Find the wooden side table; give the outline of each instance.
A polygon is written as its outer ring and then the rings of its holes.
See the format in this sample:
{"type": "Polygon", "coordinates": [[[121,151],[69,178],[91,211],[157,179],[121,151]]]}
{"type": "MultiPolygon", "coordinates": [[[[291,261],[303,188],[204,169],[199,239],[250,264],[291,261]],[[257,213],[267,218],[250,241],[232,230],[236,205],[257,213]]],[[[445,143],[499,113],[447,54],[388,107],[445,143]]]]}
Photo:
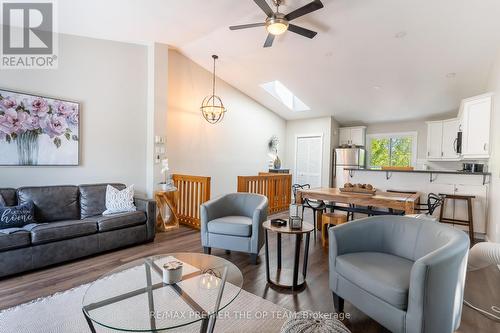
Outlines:
{"type": "Polygon", "coordinates": [[[288,225],[283,227],[273,226],[270,220],[263,222],[263,226],[265,233],[265,250],[266,272],[267,283],[279,287],[295,291],[305,286],[305,282],[307,270],[310,235],[310,234],[314,229],[313,225],[304,222],[301,230],[290,229],[288,225]],[[296,236],[295,244],[294,265],[293,270],[287,269],[282,269],[281,264],[281,234],[292,234],[296,236]],[[277,268],[276,273],[272,279],[270,275],[269,260],[268,231],[275,232],[277,235],[277,268]],[[302,274],[299,274],[299,265],[301,241],[304,233],[306,237],[302,270],[302,274]]]}
{"type": "Polygon", "coordinates": [[[178,201],[179,192],[176,190],[174,191],[160,191],[155,193],[155,200],[157,204],[156,231],[160,232],[164,232],[179,228],[179,219],[177,213],[177,208],[175,203],[178,201]],[[168,218],[168,213],[170,210],[170,215],[168,218]]]}

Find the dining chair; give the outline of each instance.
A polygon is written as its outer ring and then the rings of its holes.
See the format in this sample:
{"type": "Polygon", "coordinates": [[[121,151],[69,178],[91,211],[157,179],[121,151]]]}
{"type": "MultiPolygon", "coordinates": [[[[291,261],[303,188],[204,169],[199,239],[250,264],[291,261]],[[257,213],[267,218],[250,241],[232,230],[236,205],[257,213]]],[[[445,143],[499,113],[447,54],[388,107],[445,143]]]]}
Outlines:
{"type": "MultiPolygon", "coordinates": [[[[312,209],[313,215],[314,235],[315,241],[317,237],[317,212],[322,210],[322,212],[326,210],[326,204],[322,201],[315,200],[304,198],[302,208],[302,213],[304,214],[305,207],[306,208],[312,209]]],[[[311,188],[310,184],[292,184],[292,190],[295,203],[296,201],[296,197],[299,190],[305,189],[309,189],[311,188]]]]}
{"type": "MultiPolygon", "coordinates": [[[[414,209],[418,214],[433,215],[433,214],[437,208],[441,206],[443,202],[443,197],[434,193],[429,193],[427,197],[427,201],[424,203],[415,204],[415,208],[414,209]]],[[[387,192],[396,193],[411,194],[415,194],[418,192],[414,191],[409,191],[391,190],[387,190],[387,192]]]]}

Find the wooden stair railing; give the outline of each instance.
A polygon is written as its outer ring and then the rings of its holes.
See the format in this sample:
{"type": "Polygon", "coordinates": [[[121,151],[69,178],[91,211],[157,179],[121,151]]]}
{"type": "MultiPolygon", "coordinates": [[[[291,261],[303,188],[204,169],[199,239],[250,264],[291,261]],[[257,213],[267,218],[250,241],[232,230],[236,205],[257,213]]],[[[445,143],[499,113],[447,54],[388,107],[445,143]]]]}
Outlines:
{"type": "Polygon", "coordinates": [[[174,174],[173,175],[173,181],[179,192],[176,203],[178,219],[180,223],[200,230],[200,205],[210,199],[210,185],[211,179],[210,177],[174,174]]]}
{"type": "Polygon", "coordinates": [[[256,193],[264,195],[268,198],[269,204],[269,214],[273,214],[279,212],[288,210],[291,202],[291,197],[292,175],[288,174],[281,174],[259,173],[259,176],[238,176],[238,192],[256,193]]]}

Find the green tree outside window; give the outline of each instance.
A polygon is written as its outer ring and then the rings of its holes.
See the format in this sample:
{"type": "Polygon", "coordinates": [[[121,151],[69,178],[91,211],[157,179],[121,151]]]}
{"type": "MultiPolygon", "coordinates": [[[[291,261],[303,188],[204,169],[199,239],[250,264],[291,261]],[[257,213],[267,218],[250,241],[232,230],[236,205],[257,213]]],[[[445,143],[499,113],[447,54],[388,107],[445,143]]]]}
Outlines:
{"type": "Polygon", "coordinates": [[[412,160],[412,155],[413,137],[407,136],[409,137],[379,138],[373,138],[370,143],[371,154],[370,167],[396,166],[411,166],[412,160]]]}

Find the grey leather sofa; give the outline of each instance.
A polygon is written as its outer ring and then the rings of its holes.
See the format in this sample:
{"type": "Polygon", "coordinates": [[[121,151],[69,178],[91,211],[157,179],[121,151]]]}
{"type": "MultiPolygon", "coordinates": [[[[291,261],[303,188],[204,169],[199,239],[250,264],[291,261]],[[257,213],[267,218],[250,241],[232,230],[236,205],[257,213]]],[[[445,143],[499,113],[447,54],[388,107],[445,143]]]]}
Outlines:
{"type": "MultiPolygon", "coordinates": [[[[20,231],[10,234],[0,233],[0,277],[22,272],[130,245],[153,241],[155,234],[156,203],[151,200],[135,198],[135,204],[138,211],[105,216],[101,215],[105,208],[105,196],[107,184],[94,184],[93,185],[65,186],[25,187],[15,189],[1,187],[0,192],[8,206],[13,206],[30,200],[34,202],[36,222],[41,224],[30,231],[20,231]]],[[[124,184],[110,184],[119,189],[125,188],[124,184]]]]}
{"type": "Polygon", "coordinates": [[[268,201],[266,197],[258,194],[242,193],[231,193],[205,203],[201,205],[201,233],[202,245],[206,253],[211,253],[211,247],[223,249],[229,251],[233,250],[251,254],[252,262],[256,265],[259,252],[264,243],[264,234],[262,224],[267,220],[268,210],[268,201]]]}
{"type": "Polygon", "coordinates": [[[456,330],[460,324],[469,240],[464,232],[433,221],[400,216],[376,216],[362,219],[334,227],[329,230],[329,250],[330,288],[333,292],[335,306],[337,311],[343,311],[343,299],[347,300],[353,305],[393,332],[450,333],[456,330]]]}

